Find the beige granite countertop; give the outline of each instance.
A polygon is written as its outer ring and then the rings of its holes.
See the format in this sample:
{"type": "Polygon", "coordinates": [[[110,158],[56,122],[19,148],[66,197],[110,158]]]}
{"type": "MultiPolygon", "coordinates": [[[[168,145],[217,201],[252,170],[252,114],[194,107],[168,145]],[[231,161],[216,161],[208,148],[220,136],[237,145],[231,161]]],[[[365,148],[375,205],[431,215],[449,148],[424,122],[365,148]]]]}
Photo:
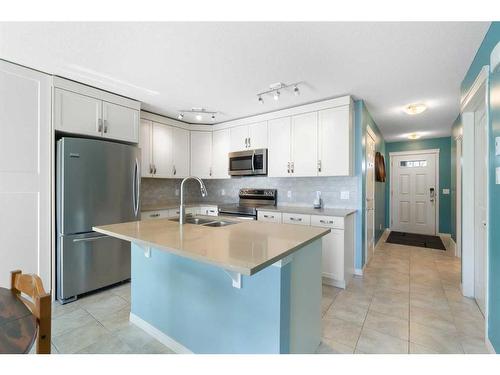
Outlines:
{"type": "MultiPolygon", "coordinates": [[[[172,201],[151,205],[141,205],[141,212],[153,211],[179,208],[180,204],[180,200],[172,200],[172,201]]],[[[200,201],[196,202],[189,202],[185,203],[185,207],[189,207],[210,206],[218,206],[222,204],[221,202],[207,201],[200,201]]]]}
{"type": "MultiPolygon", "coordinates": [[[[167,251],[180,256],[215,265],[227,270],[238,272],[245,275],[251,275],[284,258],[304,246],[329,233],[330,229],[324,228],[283,224],[266,223],[255,221],[244,221],[224,227],[209,227],[191,224],[185,224],[181,227],[179,223],[165,219],[157,219],[101,226],[92,228],[97,232],[145,246],[149,246],[167,251]]],[[[212,216],[211,219],[218,220],[212,216]]]]}
{"type": "Polygon", "coordinates": [[[356,209],[327,208],[315,209],[311,207],[301,206],[297,206],[280,205],[276,206],[268,206],[258,207],[256,211],[270,211],[290,213],[298,214],[313,215],[321,215],[339,217],[345,217],[356,212],[356,209]]]}

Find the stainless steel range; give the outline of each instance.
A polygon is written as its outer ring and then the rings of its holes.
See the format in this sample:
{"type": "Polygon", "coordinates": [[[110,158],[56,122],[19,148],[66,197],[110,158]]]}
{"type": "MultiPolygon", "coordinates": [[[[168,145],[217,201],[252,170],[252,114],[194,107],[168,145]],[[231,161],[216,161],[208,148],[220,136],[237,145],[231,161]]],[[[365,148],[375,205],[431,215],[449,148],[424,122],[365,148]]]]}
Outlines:
{"type": "Polygon", "coordinates": [[[239,203],[223,205],[219,206],[219,215],[234,216],[241,219],[257,220],[257,207],[273,205],[277,204],[277,189],[255,189],[245,188],[239,190],[239,203]]]}

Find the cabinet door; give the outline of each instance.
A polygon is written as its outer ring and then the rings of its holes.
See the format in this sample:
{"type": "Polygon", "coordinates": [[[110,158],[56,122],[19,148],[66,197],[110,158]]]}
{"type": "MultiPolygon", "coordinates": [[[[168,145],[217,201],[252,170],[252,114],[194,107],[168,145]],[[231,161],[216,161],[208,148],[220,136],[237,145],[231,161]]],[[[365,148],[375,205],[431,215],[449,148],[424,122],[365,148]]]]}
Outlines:
{"type": "Polygon", "coordinates": [[[248,145],[248,126],[244,125],[245,126],[239,126],[230,128],[230,152],[244,150],[249,148],[248,145]]]}
{"type": "Polygon", "coordinates": [[[91,97],[56,88],[55,91],[54,116],[54,125],[56,130],[78,134],[94,136],[102,136],[102,101],[91,97]]]}
{"type": "Polygon", "coordinates": [[[224,129],[222,130],[214,131],[212,135],[213,137],[213,149],[212,178],[229,178],[228,172],[228,168],[229,164],[228,155],[230,148],[230,129],[224,129]]]}
{"type": "Polygon", "coordinates": [[[153,122],[152,144],[152,155],[153,173],[154,177],[167,178],[172,176],[172,128],[165,125],[153,122]]]}
{"type": "Polygon", "coordinates": [[[252,149],[268,148],[268,128],[267,121],[261,122],[248,125],[249,148],[252,149]]]}
{"type": "Polygon", "coordinates": [[[191,141],[190,149],[191,173],[194,176],[202,178],[211,178],[212,145],[212,132],[202,131],[193,131],[190,133],[191,141]]]}
{"type": "Polygon", "coordinates": [[[319,146],[318,155],[320,165],[319,176],[346,176],[352,174],[352,161],[351,154],[352,142],[352,128],[350,121],[349,106],[335,108],[319,111],[318,128],[318,144],[319,146]]]}
{"type": "Polygon", "coordinates": [[[339,286],[343,287],[342,283],[344,283],[344,230],[332,229],[330,233],[322,238],[322,270],[323,276],[335,281],[339,282],[339,286]]]}
{"type": "Polygon", "coordinates": [[[20,269],[25,273],[33,273],[39,275],[47,292],[51,292],[51,235],[55,230],[51,225],[51,185],[53,181],[51,174],[51,111],[51,87],[52,77],[42,73],[0,60],[0,237],[1,241],[0,256],[0,287],[10,288],[10,271],[20,269]]]}
{"type": "Polygon", "coordinates": [[[152,122],[148,120],[141,120],[140,129],[139,147],[141,150],[141,177],[152,177],[152,122]]]}
{"type": "Polygon", "coordinates": [[[292,117],[292,176],[297,177],[317,176],[318,164],[318,155],[317,150],[318,144],[317,121],[317,112],[313,112],[292,117]]]}
{"type": "Polygon", "coordinates": [[[172,171],[173,177],[178,178],[183,178],[189,176],[189,131],[181,128],[172,127],[172,141],[173,145],[172,150],[173,150],[172,159],[172,171]]]}
{"type": "Polygon", "coordinates": [[[268,173],[269,177],[285,177],[290,176],[288,165],[291,160],[290,154],[291,134],[291,122],[290,117],[280,118],[281,119],[270,120],[268,124],[268,173]]]}
{"type": "Polygon", "coordinates": [[[139,126],[139,111],[126,107],[107,102],[103,102],[102,106],[103,114],[103,133],[106,138],[136,143],[138,142],[139,126]]]}

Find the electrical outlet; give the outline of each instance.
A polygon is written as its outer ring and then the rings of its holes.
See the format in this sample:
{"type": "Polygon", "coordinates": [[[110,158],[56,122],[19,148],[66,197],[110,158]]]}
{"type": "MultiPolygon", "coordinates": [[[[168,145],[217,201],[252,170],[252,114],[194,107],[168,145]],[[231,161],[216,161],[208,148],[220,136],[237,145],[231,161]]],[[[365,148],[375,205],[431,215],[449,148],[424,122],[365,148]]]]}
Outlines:
{"type": "Polygon", "coordinates": [[[287,198],[291,199],[292,197],[292,191],[287,191],[287,198]]]}
{"type": "Polygon", "coordinates": [[[225,196],[226,192],[225,194],[225,189],[221,189],[220,194],[222,195],[220,196],[225,196]]]}
{"type": "Polygon", "coordinates": [[[350,195],[349,191],[341,191],[341,194],[340,199],[345,200],[349,200],[350,195]]]}
{"type": "Polygon", "coordinates": [[[450,193],[450,189],[442,189],[443,196],[444,195],[449,195],[450,193]]]}
{"type": "Polygon", "coordinates": [[[179,189],[176,188],[175,191],[175,196],[179,196],[179,189]]]}

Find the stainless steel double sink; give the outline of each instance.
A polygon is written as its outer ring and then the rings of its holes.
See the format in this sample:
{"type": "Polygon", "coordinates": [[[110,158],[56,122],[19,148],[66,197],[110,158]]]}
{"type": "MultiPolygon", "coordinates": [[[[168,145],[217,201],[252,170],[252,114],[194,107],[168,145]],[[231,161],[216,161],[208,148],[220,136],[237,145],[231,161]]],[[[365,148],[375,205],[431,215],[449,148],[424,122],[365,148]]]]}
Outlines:
{"type": "MultiPolygon", "coordinates": [[[[204,218],[194,217],[188,217],[190,216],[186,217],[185,223],[192,224],[200,225],[210,227],[222,227],[234,224],[238,223],[237,222],[222,220],[216,220],[204,218]]],[[[179,222],[179,218],[171,218],[173,219],[168,219],[171,221],[179,222]]]]}

